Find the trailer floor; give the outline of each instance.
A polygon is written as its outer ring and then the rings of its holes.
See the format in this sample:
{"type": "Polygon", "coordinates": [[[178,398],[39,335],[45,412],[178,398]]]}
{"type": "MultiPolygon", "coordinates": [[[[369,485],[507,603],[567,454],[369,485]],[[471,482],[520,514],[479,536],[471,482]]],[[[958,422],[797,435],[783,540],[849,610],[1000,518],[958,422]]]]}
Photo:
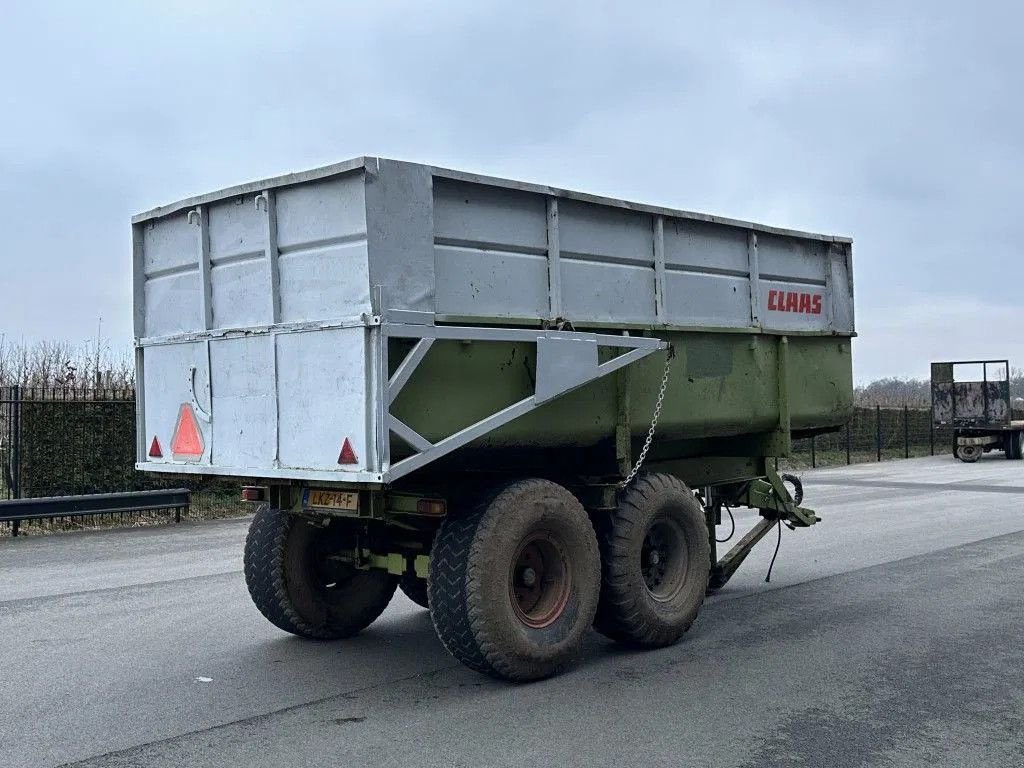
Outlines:
{"type": "MultiPolygon", "coordinates": [[[[398,597],[378,624],[353,641],[322,645],[292,639],[267,624],[250,605],[239,569],[244,526],[238,521],[0,541],[0,765],[10,768],[76,763],[85,766],[525,765],[648,766],[1016,766],[1024,764],[1024,484],[1024,465],[998,455],[969,466],[945,457],[805,473],[808,502],[825,521],[810,531],[785,532],[771,584],[762,582],[775,540],[757,549],[727,588],[709,600],[693,631],[676,647],[648,653],[625,652],[593,635],[582,664],[556,680],[516,687],[483,679],[457,665],[436,642],[427,613],[398,597]]],[[[746,514],[738,522],[741,530],[754,521],[746,514]]]]}

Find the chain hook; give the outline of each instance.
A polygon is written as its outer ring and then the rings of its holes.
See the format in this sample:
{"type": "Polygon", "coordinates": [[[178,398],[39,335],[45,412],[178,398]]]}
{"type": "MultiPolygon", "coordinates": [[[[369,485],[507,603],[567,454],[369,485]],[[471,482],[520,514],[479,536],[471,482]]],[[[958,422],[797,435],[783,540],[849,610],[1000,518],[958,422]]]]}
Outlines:
{"type": "Polygon", "coordinates": [[[659,420],[667,388],[674,351],[673,347],[669,346],[663,375],[650,426],[648,430],[642,450],[634,466],[623,482],[619,484],[620,489],[627,487],[638,474],[645,460],[653,441],[654,434],[659,420]]]}

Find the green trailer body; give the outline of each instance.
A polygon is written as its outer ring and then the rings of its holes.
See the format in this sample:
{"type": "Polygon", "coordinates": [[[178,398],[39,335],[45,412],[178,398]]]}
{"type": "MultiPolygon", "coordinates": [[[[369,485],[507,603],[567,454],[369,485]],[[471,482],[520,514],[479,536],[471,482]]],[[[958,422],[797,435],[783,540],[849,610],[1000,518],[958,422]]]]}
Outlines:
{"type": "MultiPolygon", "coordinates": [[[[843,426],[853,412],[849,338],[722,333],[665,332],[658,335],[671,345],[672,352],[667,391],[649,460],[709,456],[785,456],[790,451],[790,435],[807,435],[843,426]]],[[[485,469],[491,456],[521,450],[525,461],[533,449],[607,448],[591,453],[604,459],[595,469],[610,475],[617,471],[615,436],[624,419],[635,453],[649,428],[667,358],[659,353],[554,400],[486,435],[459,459],[485,469]]],[[[427,439],[435,442],[529,396],[535,387],[536,352],[531,344],[453,341],[436,343],[392,405],[392,413],[427,439]]],[[[409,455],[409,448],[398,445],[391,449],[396,460],[409,455]]]]}
{"type": "Polygon", "coordinates": [[[311,637],[341,637],[359,630],[383,610],[396,586],[430,609],[444,645],[469,666],[509,679],[534,679],[560,670],[591,623],[611,638],[645,647],[672,643],[691,623],[706,587],[722,587],[760,537],[782,523],[804,527],[818,520],[772,470],[772,459],[789,454],[793,439],[841,428],[852,414],[853,283],[850,240],[378,158],[362,158],[335,166],[235,187],[155,209],[133,219],[139,470],[246,478],[245,498],[262,503],[246,546],[246,575],[255,603],[285,631],[311,637]],[[720,559],[713,534],[725,506],[756,507],[763,521],[720,559]]]}

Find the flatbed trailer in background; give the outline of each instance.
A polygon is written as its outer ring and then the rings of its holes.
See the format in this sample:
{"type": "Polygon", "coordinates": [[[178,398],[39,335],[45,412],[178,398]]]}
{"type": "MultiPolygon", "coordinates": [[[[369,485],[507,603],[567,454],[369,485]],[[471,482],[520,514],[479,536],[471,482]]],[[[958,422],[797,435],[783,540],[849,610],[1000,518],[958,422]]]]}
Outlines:
{"type": "Polygon", "coordinates": [[[818,520],[772,469],[773,457],[789,455],[792,439],[840,429],[852,415],[853,288],[850,240],[380,158],[358,160],[207,194],[144,213],[133,220],[138,399],[138,469],[153,472],[250,478],[243,497],[260,503],[245,549],[245,575],[253,601],[273,624],[297,635],[328,640],[357,633],[381,614],[397,587],[429,610],[439,637],[456,658],[476,670],[516,681],[553,675],[576,654],[590,626],[627,646],[660,647],[676,641],[691,625],[708,589],[723,586],[756,542],[783,525],[810,526],[818,520]],[[719,558],[714,525],[735,505],[759,509],[760,522],[719,558]]]}
{"type": "Polygon", "coordinates": [[[976,462],[984,453],[1002,449],[1007,459],[1018,460],[1024,458],[1024,419],[1015,418],[1009,383],[1009,360],[976,360],[931,363],[932,416],[934,424],[941,427],[953,427],[953,456],[965,462],[976,462]]]}

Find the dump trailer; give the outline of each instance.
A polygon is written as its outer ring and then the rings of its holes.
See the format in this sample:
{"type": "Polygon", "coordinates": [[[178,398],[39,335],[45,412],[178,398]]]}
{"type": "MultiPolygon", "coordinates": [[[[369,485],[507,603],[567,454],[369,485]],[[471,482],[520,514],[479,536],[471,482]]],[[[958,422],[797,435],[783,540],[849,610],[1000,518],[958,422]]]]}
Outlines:
{"type": "Polygon", "coordinates": [[[1015,409],[1010,394],[1010,368],[1008,360],[970,360],[951,362],[936,362],[931,365],[932,420],[935,427],[953,428],[953,456],[967,463],[977,462],[984,453],[1000,449],[1008,460],[1024,459],[1024,414],[1015,409]]]}
{"type": "Polygon", "coordinates": [[[818,520],[773,470],[773,458],[788,455],[793,439],[838,429],[852,414],[851,340],[854,335],[851,241],[405,162],[361,158],[321,169],[246,184],[154,209],[133,218],[135,327],[138,383],[138,468],[152,473],[240,477],[242,498],[257,505],[243,554],[245,578],[256,607],[278,628],[306,638],[350,637],[376,620],[398,589],[429,612],[441,642],[460,662],[501,679],[528,680],[553,675],[573,659],[590,627],[630,647],[671,645],[691,626],[708,590],[723,586],[752,547],[775,528],[810,526],[818,520]],[[759,510],[758,524],[719,558],[714,534],[723,512],[739,505],[759,510]]]}

